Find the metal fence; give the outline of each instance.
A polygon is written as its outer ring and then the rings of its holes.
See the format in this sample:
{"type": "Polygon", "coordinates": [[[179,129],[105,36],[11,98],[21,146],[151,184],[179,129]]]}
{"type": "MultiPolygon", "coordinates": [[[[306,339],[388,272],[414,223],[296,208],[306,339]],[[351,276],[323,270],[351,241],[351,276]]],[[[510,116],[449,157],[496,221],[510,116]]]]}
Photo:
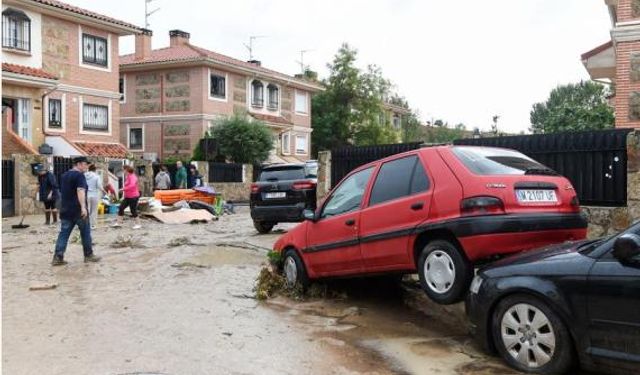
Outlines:
{"type": "Polygon", "coordinates": [[[60,185],[62,176],[65,172],[73,168],[72,158],[58,157],[54,157],[53,162],[53,172],[56,178],[56,180],[60,185]]]}
{"type": "Polygon", "coordinates": [[[15,212],[15,193],[14,189],[15,179],[15,165],[13,160],[2,160],[2,214],[4,217],[13,216],[15,212]]]}
{"type": "Polygon", "coordinates": [[[542,163],[568,178],[576,189],[581,204],[596,206],[625,206],[627,201],[627,162],[626,139],[631,129],[614,129],[611,130],[562,133],[539,135],[531,135],[473,139],[462,139],[454,141],[454,145],[469,145],[499,147],[517,150],[542,163]]]}
{"type": "Polygon", "coordinates": [[[209,162],[209,182],[243,182],[243,164],[227,163],[223,163],[209,162]]]}
{"type": "Polygon", "coordinates": [[[340,148],[331,150],[331,174],[332,188],[344,177],[350,172],[356,168],[364,164],[386,157],[396,154],[416,149],[421,147],[422,143],[405,143],[403,144],[395,144],[340,148]]]}

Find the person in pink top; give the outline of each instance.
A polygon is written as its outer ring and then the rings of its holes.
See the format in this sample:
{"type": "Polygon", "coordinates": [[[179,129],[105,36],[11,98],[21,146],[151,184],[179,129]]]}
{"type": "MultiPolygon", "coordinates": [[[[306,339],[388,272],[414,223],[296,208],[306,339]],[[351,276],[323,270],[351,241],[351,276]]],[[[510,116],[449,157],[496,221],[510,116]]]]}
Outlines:
{"type": "Polygon", "coordinates": [[[117,220],[112,226],[121,226],[124,218],[124,212],[127,207],[131,209],[131,214],[134,219],[134,224],[133,229],[140,229],[141,227],[137,211],[138,201],[140,197],[140,192],[138,188],[138,180],[133,167],[129,166],[124,166],[125,176],[124,188],[122,190],[124,194],[124,198],[120,205],[117,220]]]}

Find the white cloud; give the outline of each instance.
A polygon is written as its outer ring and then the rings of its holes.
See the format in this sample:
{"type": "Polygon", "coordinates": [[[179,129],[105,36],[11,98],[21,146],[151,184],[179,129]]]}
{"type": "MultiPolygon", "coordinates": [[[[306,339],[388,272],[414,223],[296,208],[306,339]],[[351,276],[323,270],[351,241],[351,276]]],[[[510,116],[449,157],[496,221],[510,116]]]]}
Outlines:
{"type": "MultiPolygon", "coordinates": [[[[503,131],[516,132],[528,129],[531,104],[545,99],[555,85],[589,78],[580,61],[580,54],[608,40],[610,25],[607,9],[602,0],[470,0],[448,1],[420,0],[306,0],[238,0],[231,2],[154,0],[149,7],[162,9],[150,18],[154,48],[168,46],[168,30],[177,28],[191,33],[192,43],[236,58],[247,59],[249,54],[244,46],[250,35],[265,35],[269,37],[256,41],[254,54],[265,66],[287,73],[298,72],[299,49],[313,49],[305,57],[305,63],[326,76],[326,63],[330,62],[342,42],[347,42],[358,49],[361,67],[373,63],[379,65],[410,103],[421,112],[423,119],[442,118],[452,124],[462,122],[471,127],[488,128],[493,114],[501,115],[499,125],[503,131]]],[[[72,4],[140,25],[144,25],[144,1],[118,0],[102,1],[66,0],[72,4]]],[[[121,53],[133,52],[133,38],[121,39],[121,53]]]]}

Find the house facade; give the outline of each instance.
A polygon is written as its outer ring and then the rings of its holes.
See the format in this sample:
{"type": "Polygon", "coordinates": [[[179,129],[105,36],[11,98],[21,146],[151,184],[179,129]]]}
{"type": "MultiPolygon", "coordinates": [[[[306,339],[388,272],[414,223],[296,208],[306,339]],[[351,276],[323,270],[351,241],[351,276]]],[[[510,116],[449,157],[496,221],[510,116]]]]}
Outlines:
{"type": "Polygon", "coordinates": [[[9,148],[3,148],[3,154],[44,152],[62,156],[81,155],[121,158],[126,156],[126,148],[120,144],[119,107],[119,65],[118,40],[120,36],[135,34],[143,31],[137,26],[54,0],[4,0],[2,6],[2,66],[3,146],[7,140],[9,148]],[[18,150],[10,144],[20,144],[18,150]]]}
{"type": "Polygon", "coordinates": [[[189,33],[174,29],[170,33],[170,47],[151,49],[152,32],[148,31],[136,36],[135,53],[121,57],[120,65],[121,115],[120,141],[128,147],[130,153],[149,160],[164,160],[172,158],[189,159],[199,140],[215,125],[217,120],[239,113],[264,122],[272,130],[275,140],[270,161],[299,161],[308,159],[311,147],[311,95],[323,89],[319,84],[264,68],[258,61],[245,62],[192,45],[189,33]]]}
{"type": "Polygon", "coordinates": [[[616,127],[631,127],[636,128],[640,127],[640,0],[603,0],[608,9],[612,24],[611,35],[611,40],[581,55],[582,61],[591,78],[595,80],[609,80],[615,88],[615,94],[612,98],[611,103],[615,108],[616,127]]]}

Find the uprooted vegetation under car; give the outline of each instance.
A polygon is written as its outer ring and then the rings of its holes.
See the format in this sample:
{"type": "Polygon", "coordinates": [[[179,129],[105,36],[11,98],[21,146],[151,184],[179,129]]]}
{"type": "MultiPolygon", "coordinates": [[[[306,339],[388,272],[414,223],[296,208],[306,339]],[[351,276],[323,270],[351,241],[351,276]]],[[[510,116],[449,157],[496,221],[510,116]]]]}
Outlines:
{"type": "Polygon", "coordinates": [[[344,298],[346,297],[344,292],[331,288],[327,283],[319,282],[314,282],[305,290],[299,285],[292,287],[287,286],[285,278],[278,270],[278,268],[273,266],[264,266],[261,270],[256,280],[256,284],[254,288],[255,295],[258,300],[264,300],[278,296],[283,296],[297,300],[305,300],[311,298],[344,298]]]}

